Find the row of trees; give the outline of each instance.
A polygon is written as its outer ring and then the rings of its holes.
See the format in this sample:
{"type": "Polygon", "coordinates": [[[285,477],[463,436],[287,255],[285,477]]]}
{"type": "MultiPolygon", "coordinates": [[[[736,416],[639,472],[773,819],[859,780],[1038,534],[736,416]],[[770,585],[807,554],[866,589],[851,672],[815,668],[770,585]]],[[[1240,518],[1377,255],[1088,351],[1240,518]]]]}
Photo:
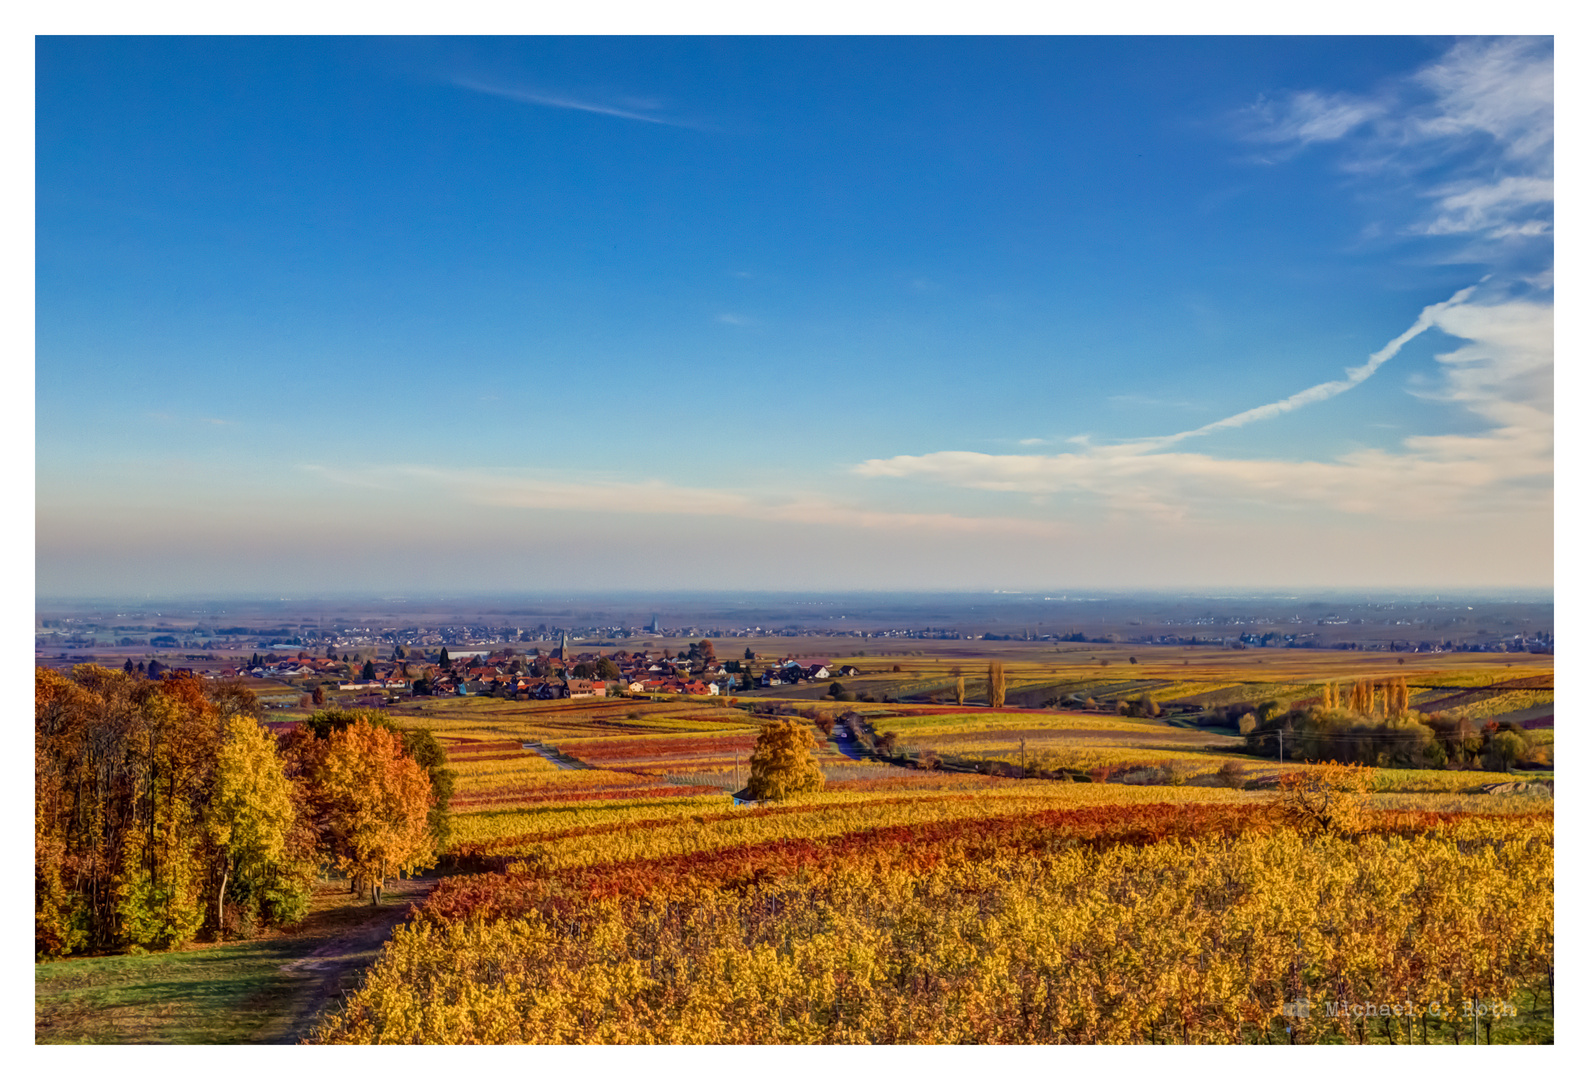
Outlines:
{"type": "Polygon", "coordinates": [[[35,765],[36,952],[47,957],[79,952],[174,947],[207,931],[220,937],[230,928],[292,924],[306,914],[312,881],[333,866],[378,901],[385,878],[431,865],[446,839],[451,780],[444,754],[428,732],[398,733],[384,717],[323,711],[279,740],[259,722],[259,707],[251,692],[234,685],[209,686],[189,674],[155,681],[95,665],[81,665],[67,675],[45,669],[36,670],[35,765]]]}
{"type": "Polygon", "coordinates": [[[1427,768],[1481,768],[1504,772],[1521,762],[1536,765],[1550,764],[1552,747],[1537,734],[1513,722],[1477,721],[1469,718],[1417,713],[1407,708],[1405,683],[1397,679],[1379,687],[1357,685],[1341,706],[1341,696],[1327,692],[1321,703],[1287,711],[1277,703],[1267,702],[1256,712],[1242,716],[1238,726],[1252,752],[1267,756],[1280,754],[1282,744],[1287,760],[1335,761],[1382,767],[1427,768]]]}
{"type": "Polygon", "coordinates": [[[1319,703],[1326,710],[1343,709],[1358,716],[1376,716],[1382,718],[1397,718],[1406,716],[1410,711],[1408,686],[1405,677],[1381,680],[1359,679],[1354,682],[1349,693],[1344,699],[1336,683],[1325,683],[1319,703]]]}

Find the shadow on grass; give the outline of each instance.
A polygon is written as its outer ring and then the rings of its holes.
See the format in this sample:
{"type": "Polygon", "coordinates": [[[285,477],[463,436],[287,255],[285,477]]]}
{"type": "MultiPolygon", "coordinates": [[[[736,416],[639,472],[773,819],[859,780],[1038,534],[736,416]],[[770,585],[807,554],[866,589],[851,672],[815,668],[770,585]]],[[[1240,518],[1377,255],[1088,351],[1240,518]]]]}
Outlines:
{"type": "Polygon", "coordinates": [[[103,1043],[216,1044],[272,1041],[281,1017],[272,1004],[293,996],[306,984],[304,977],[284,974],[280,967],[302,952],[303,945],[293,938],[247,942],[184,952],[88,958],[35,965],[35,1042],[40,1043],[103,1043]]]}
{"type": "Polygon", "coordinates": [[[434,884],[433,877],[391,882],[387,900],[379,907],[331,882],[317,887],[309,915],[292,932],[233,943],[194,946],[177,952],[76,958],[35,964],[35,1041],[39,1043],[280,1043],[300,1040],[331,997],[375,960],[395,927],[434,884]]]}

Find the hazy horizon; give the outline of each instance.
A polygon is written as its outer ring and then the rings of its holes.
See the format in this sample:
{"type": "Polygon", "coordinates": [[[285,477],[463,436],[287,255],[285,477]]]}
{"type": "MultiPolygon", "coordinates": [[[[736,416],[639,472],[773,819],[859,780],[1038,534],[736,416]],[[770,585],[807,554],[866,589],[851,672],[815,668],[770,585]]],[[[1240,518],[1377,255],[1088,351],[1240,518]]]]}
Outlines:
{"type": "Polygon", "coordinates": [[[743,590],[720,589],[672,590],[619,589],[576,591],[323,591],[300,597],[278,596],[267,593],[183,593],[36,595],[36,606],[55,604],[186,602],[274,604],[289,603],[322,604],[394,602],[438,602],[547,603],[591,600],[624,601],[635,600],[688,602],[723,599],[798,598],[817,600],[859,598],[1021,598],[1080,602],[1092,599],[1122,600],[1137,597],[1189,599],[1319,599],[1336,597],[1402,599],[1469,598],[1547,600],[1555,596],[1552,588],[1525,587],[1513,588],[1452,587],[1447,589],[1404,589],[1343,586],[1288,590],[1276,585],[1220,589],[1140,588],[957,589],[743,590]]]}

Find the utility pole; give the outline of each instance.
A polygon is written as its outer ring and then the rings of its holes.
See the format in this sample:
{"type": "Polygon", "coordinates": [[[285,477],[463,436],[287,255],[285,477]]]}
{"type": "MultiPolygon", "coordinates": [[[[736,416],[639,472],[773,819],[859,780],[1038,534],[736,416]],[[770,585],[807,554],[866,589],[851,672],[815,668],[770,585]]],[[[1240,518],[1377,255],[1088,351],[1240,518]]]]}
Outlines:
{"type": "Polygon", "coordinates": [[[1283,728],[1277,731],[1279,742],[1279,762],[1283,765],[1283,728]]]}

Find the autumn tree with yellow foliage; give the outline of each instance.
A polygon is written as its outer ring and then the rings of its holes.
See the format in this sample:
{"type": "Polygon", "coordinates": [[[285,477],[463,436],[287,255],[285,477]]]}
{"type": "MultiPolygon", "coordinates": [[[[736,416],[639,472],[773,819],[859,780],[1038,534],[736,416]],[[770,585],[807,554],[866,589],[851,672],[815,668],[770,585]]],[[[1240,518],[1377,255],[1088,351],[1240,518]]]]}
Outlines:
{"type": "Polygon", "coordinates": [[[134,951],[182,947],[208,928],[223,937],[230,925],[290,925],[306,914],[313,879],[327,860],[369,885],[376,901],[386,876],[430,865],[447,834],[446,805],[452,778],[443,749],[427,731],[398,732],[350,715],[342,731],[331,731],[340,715],[299,726],[280,740],[260,724],[257,698],[238,684],[213,685],[184,672],[150,680],[133,671],[84,664],[64,673],[38,668],[35,677],[35,949],[39,957],[61,957],[88,950],[134,951]]]}
{"type": "Polygon", "coordinates": [[[215,917],[217,928],[224,928],[228,885],[237,884],[251,915],[265,901],[281,908],[300,909],[307,893],[308,874],[302,860],[292,859],[291,841],[298,814],[292,783],[285,775],[274,737],[251,717],[239,715],[228,720],[217,760],[206,820],[207,831],[215,852],[215,917]]]}
{"type": "Polygon", "coordinates": [[[818,743],[806,726],[792,719],[770,721],[762,730],[750,759],[751,774],[748,789],[750,797],[757,800],[782,800],[798,794],[821,791],[825,782],[812,754],[818,743]]]}

